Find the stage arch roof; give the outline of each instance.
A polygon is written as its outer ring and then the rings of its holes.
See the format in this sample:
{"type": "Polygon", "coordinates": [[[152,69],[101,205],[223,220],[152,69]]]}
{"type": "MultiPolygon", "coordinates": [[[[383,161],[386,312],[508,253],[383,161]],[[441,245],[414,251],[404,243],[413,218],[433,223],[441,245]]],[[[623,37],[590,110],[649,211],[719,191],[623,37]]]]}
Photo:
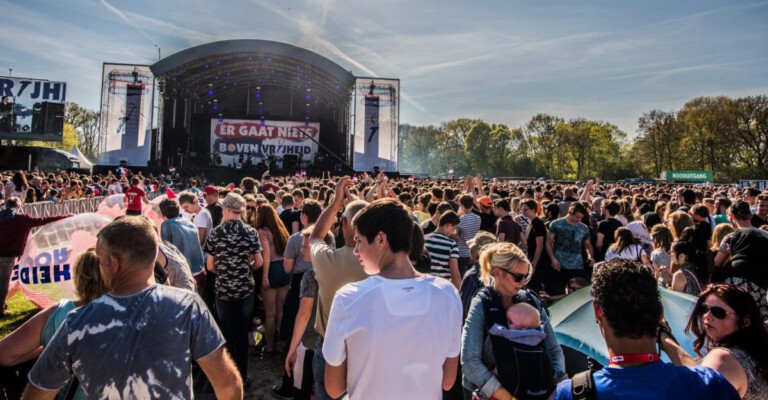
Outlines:
{"type": "Polygon", "coordinates": [[[321,55],[293,45],[271,41],[246,39],[221,41],[201,45],[184,50],[167,57],[149,67],[162,82],[163,89],[176,95],[199,100],[206,100],[213,96],[221,96],[230,91],[241,90],[245,87],[273,86],[300,92],[311,92],[314,101],[321,97],[324,102],[337,102],[348,97],[355,83],[355,78],[351,72],[321,55]]]}

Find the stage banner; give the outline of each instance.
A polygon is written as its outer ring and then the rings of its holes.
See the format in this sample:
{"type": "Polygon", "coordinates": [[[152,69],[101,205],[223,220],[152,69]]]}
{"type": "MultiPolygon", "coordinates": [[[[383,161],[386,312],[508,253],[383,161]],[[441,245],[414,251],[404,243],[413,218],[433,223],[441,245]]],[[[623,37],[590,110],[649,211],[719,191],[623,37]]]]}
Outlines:
{"type": "Polygon", "coordinates": [[[395,79],[369,78],[357,78],[354,94],[355,107],[354,112],[354,169],[369,171],[377,167],[383,171],[397,171],[399,111],[399,80],[395,79]]]}
{"type": "Polygon", "coordinates": [[[122,162],[129,166],[146,166],[150,156],[154,85],[154,77],[148,66],[104,63],[102,87],[99,153],[98,164],[105,165],[118,165],[122,162]]]}
{"type": "Polygon", "coordinates": [[[38,79],[7,77],[0,77],[0,128],[0,139],[17,140],[41,140],[62,142],[66,93],[66,83],[38,79]]]}
{"type": "Polygon", "coordinates": [[[296,156],[297,166],[303,161],[309,161],[313,160],[317,151],[320,132],[320,123],[310,123],[306,125],[302,122],[280,121],[261,120],[211,119],[211,153],[220,155],[223,166],[241,166],[250,156],[252,164],[256,164],[270,156],[274,156],[276,160],[282,160],[286,156],[296,156]]]}

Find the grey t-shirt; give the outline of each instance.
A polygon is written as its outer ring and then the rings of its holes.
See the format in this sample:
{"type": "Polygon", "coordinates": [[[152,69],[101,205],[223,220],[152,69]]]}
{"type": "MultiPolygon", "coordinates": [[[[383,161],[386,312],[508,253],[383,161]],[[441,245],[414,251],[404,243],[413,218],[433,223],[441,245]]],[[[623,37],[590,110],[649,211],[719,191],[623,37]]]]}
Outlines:
{"type": "MultiPolygon", "coordinates": [[[[284,257],[295,261],[292,273],[294,274],[303,273],[312,270],[312,262],[305,260],[301,250],[303,239],[300,231],[290,236],[284,252],[284,257]]],[[[332,242],[334,241],[333,234],[330,233],[332,242]]]]}
{"type": "Polygon", "coordinates": [[[298,232],[290,236],[287,242],[283,257],[294,260],[294,267],[292,273],[294,274],[303,273],[312,269],[312,262],[305,260],[301,250],[303,239],[300,232],[298,232]]]}
{"type": "Polygon", "coordinates": [[[72,375],[77,377],[88,398],[97,399],[128,398],[193,399],[191,361],[203,358],[225,345],[224,339],[205,305],[197,294],[185,290],[159,285],[154,286],[126,298],[106,295],[70,313],[29,373],[29,382],[38,388],[52,390],[62,387],[72,375]]]}

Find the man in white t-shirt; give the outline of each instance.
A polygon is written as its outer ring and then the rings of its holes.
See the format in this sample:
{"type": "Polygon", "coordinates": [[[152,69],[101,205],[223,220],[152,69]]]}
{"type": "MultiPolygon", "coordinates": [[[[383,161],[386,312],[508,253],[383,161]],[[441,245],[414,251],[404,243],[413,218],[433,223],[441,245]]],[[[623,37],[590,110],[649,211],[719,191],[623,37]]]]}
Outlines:
{"type": "Polygon", "coordinates": [[[178,197],[179,203],[184,212],[193,216],[192,221],[198,230],[198,235],[201,247],[204,247],[205,243],[213,228],[212,217],[208,210],[200,206],[198,199],[198,196],[190,192],[181,192],[178,197]]]}
{"type": "MultiPolygon", "coordinates": [[[[201,207],[197,195],[188,191],[178,194],[178,200],[181,208],[187,213],[193,216],[192,221],[197,229],[198,234],[198,238],[201,248],[205,249],[205,244],[213,228],[212,217],[209,211],[205,208],[201,207]]],[[[198,290],[202,297],[206,284],[206,272],[204,268],[202,272],[194,276],[198,290]]],[[[203,260],[207,255],[203,251],[203,260]]]]}
{"type": "Polygon", "coordinates": [[[373,275],[362,281],[348,284],[340,289],[334,298],[325,335],[323,354],[326,361],[325,383],[328,394],[335,399],[346,391],[351,399],[442,399],[442,391],[451,389],[456,377],[461,338],[462,311],[461,302],[456,290],[447,280],[419,273],[413,268],[409,258],[412,233],[415,225],[407,209],[399,201],[392,199],[380,199],[370,204],[356,215],[352,221],[355,228],[355,254],[360,258],[366,273],[373,275]]]}
{"type": "Polygon", "coordinates": [[[120,183],[117,179],[113,178],[112,178],[109,185],[107,190],[109,195],[118,194],[123,193],[122,185],[120,183]]]}

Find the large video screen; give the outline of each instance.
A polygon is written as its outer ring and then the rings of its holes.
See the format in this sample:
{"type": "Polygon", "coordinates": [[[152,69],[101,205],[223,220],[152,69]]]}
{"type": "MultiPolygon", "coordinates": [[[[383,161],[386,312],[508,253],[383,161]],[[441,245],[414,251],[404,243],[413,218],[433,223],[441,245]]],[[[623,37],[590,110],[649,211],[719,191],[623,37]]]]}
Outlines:
{"type": "Polygon", "coordinates": [[[288,121],[224,119],[211,119],[211,153],[216,160],[217,165],[236,167],[258,164],[264,162],[268,164],[273,161],[282,168],[288,169],[301,167],[314,160],[320,137],[320,124],[288,121]]]}
{"type": "Polygon", "coordinates": [[[124,164],[130,166],[146,166],[150,158],[152,113],[154,88],[154,77],[148,66],[138,65],[110,64],[106,62],[103,67],[102,96],[101,108],[99,153],[98,164],[105,165],[115,165],[124,164]]]}
{"type": "Polygon", "coordinates": [[[62,141],[66,95],[66,83],[37,79],[9,77],[0,77],[0,94],[2,98],[0,102],[0,139],[17,140],[27,140],[62,141]]]}
{"type": "Polygon", "coordinates": [[[383,171],[397,171],[399,111],[399,80],[395,79],[369,78],[357,78],[354,93],[354,169],[368,171],[378,168],[383,171]]]}

